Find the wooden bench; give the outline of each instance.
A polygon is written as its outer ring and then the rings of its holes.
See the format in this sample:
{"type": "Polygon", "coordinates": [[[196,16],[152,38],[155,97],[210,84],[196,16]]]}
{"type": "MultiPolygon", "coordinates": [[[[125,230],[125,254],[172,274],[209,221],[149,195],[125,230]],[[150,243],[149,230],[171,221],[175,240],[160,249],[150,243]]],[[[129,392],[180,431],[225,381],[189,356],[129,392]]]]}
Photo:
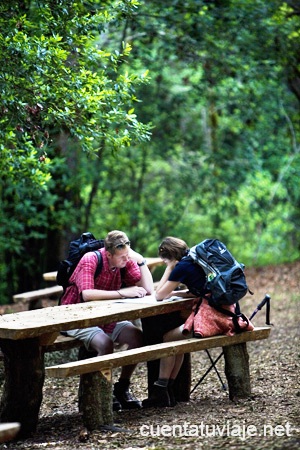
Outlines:
{"type": "Polygon", "coordinates": [[[37,309],[42,307],[42,299],[52,299],[56,300],[62,294],[63,290],[62,286],[53,286],[33,291],[17,294],[13,296],[13,300],[15,303],[19,302],[28,303],[28,309],[30,310],[37,309]]]}
{"type": "Polygon", "coordinates": [[[75,348],[79,348],[83,345],[82,341],[79,340],[71,337],[62,335],[58,335],[54,342],[51,344],[47,344],[42,346],[43,351],[46,353],[57,351],[62,351],[69,350],[75,348]]]}
{"type": "MultiPolygon", "coordinates": [[[[49,353],[57,351],[61,351],[70,350],[74,348],[79,348],[83,346],[83,342],[79,340],[71,337],[62,335],[58,335],[58,336],[54,342],[50,344],[43,345],[42,348],[44,353],[49,353]]],[[[4,356],[0,348],[0,361],[4,361],[4,356]]]]}
{"type": "MultiPolygon", "coordinates": [[[[49,353],[57,351],[61,351],[70,350],[74,348],[79,348],[84,345],[83,344],[80,340],[70,337],[59,334],[53,343],[43,345],[42,348],[44,353],[49,353]]],[[[4,356],[2,352],[0,348],[0,361],[3,361],[4,357],[4,356]]]]}
{"type": "Polygon", "coordinates": [[[228,381],[229,395],[230,399],[249,397],[251,393],[248,357],[246,346],[247,342],[260,340],[268,338],[270,333],[270,327],[259,327],[250,332],[245,332],[231,336],[216,336],[202,339],[192,338],[146,346],[73,362],[61,364],[46,368],[46,374],[50,377],[58,377],[62,378],[81,375],[81,396],[79,403],[80,409],[83,415],[83,422],[88,429],[100,428],[104,425],[113,425],[112,406],[112,391],[111,387],[112,369],[117,367],[149,361],[172,355],[183,354],[220,347],[223,348],[225,363],[225,373],[228,381]],[[98,390],[102,388],[104,391],[102,395],[98,390]],[[105,408],[100,417],[101,408],[105,408]],[[108,385],[103,378],[107,380],[108,385]]]}

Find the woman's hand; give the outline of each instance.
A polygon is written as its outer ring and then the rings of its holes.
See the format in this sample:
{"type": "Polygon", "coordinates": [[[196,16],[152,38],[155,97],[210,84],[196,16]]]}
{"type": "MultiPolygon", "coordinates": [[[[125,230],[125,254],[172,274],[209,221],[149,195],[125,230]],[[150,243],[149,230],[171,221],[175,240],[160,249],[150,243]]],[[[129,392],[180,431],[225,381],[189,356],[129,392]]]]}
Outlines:
{"type": "Polygon", "coordinates": [[[178,262],[177,260],[166,260],[166,264],[169,269],[170,267],[171,272],[172,271],[178,262]]]}

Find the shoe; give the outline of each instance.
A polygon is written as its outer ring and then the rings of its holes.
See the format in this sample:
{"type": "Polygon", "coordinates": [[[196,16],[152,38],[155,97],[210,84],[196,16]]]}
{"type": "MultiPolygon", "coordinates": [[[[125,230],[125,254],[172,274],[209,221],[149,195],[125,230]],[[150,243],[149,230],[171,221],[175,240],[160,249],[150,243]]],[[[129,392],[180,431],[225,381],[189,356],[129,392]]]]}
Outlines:
{"type": "Polygon", "coordinates": [[[122,408],[121,404],[113,394],[113,411],[118,411],[122,410],[122,408]]]}
{"type": "Polygon", "coordinates": [[[114,384],[114,389],[113,393],[116,399],[120,404],[121,405],[121,409],[125,409],[129,410],[134,409],[140,409],[141,407],[141,402],[134,397],[129,391],[129,384],[125,385],[119,382],[118,382],[114,384]]]}
{"type": "Polygon", "coordinates": [[[144,408],[161,407],[170,407],[171,405],[170,398],[167,387],[164,387],[154,384],[151,390],[150,395],[148,398],[142,401],[142,407],[144,408]]]}

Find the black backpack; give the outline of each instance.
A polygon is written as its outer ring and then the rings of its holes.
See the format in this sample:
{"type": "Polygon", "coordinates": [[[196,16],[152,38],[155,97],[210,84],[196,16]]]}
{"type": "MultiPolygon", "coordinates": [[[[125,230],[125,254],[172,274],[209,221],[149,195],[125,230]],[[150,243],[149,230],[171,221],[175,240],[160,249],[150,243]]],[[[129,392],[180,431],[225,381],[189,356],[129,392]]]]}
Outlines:
{"type": "Polygon", "coordinates": [[[223,313],[232,317],[237,331],[239,327],[237,320],[241,316],[245,321],[249,320],[241,313],[238,301],[244,297],[247,293],[253,294],[248,288],[244,271],[244,265],[240,263],[235,259],[222,242],[216,239],[206,239],[190,249],[189,253],[187,257],[192,259],[196,263],[200,265],[206,274],[206,283],[203,291],[195,293],[206,298],[211,306],[223,313]],[[222,305],[231,305],[236,303],[236,309],[235,314],[227,310],[222,308],[222,305]]]}
{"type": "Polygon", "coordinates": [[[63,286],[64,292],[69,285],[69,280],[71,276],[83,255],[88,252],[95,251],[98,258],[98,265],[95,274],[95,279],[100,272],[102,267],[102,260],[101,253],[95,250],[97,250],[104,247],[104,239],[97,240],[91,232],[85,232],[77,239],[70,242],[69,249],[68,257],[64,260],[59,263],[56,280],[58,285],[63,286]]]}

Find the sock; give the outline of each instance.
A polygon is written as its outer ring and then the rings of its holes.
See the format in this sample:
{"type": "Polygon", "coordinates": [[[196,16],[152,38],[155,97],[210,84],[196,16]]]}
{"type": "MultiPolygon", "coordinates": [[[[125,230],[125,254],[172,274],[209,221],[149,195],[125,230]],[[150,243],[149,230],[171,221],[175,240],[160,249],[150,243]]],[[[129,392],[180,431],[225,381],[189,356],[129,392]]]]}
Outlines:
{"type": "Polygon", "coordinates": [[[168,382],[169,380],[165,378],[158,378],[158,380],[154,382],[155,385],[165,388],[168,386],[168,382]]]}

